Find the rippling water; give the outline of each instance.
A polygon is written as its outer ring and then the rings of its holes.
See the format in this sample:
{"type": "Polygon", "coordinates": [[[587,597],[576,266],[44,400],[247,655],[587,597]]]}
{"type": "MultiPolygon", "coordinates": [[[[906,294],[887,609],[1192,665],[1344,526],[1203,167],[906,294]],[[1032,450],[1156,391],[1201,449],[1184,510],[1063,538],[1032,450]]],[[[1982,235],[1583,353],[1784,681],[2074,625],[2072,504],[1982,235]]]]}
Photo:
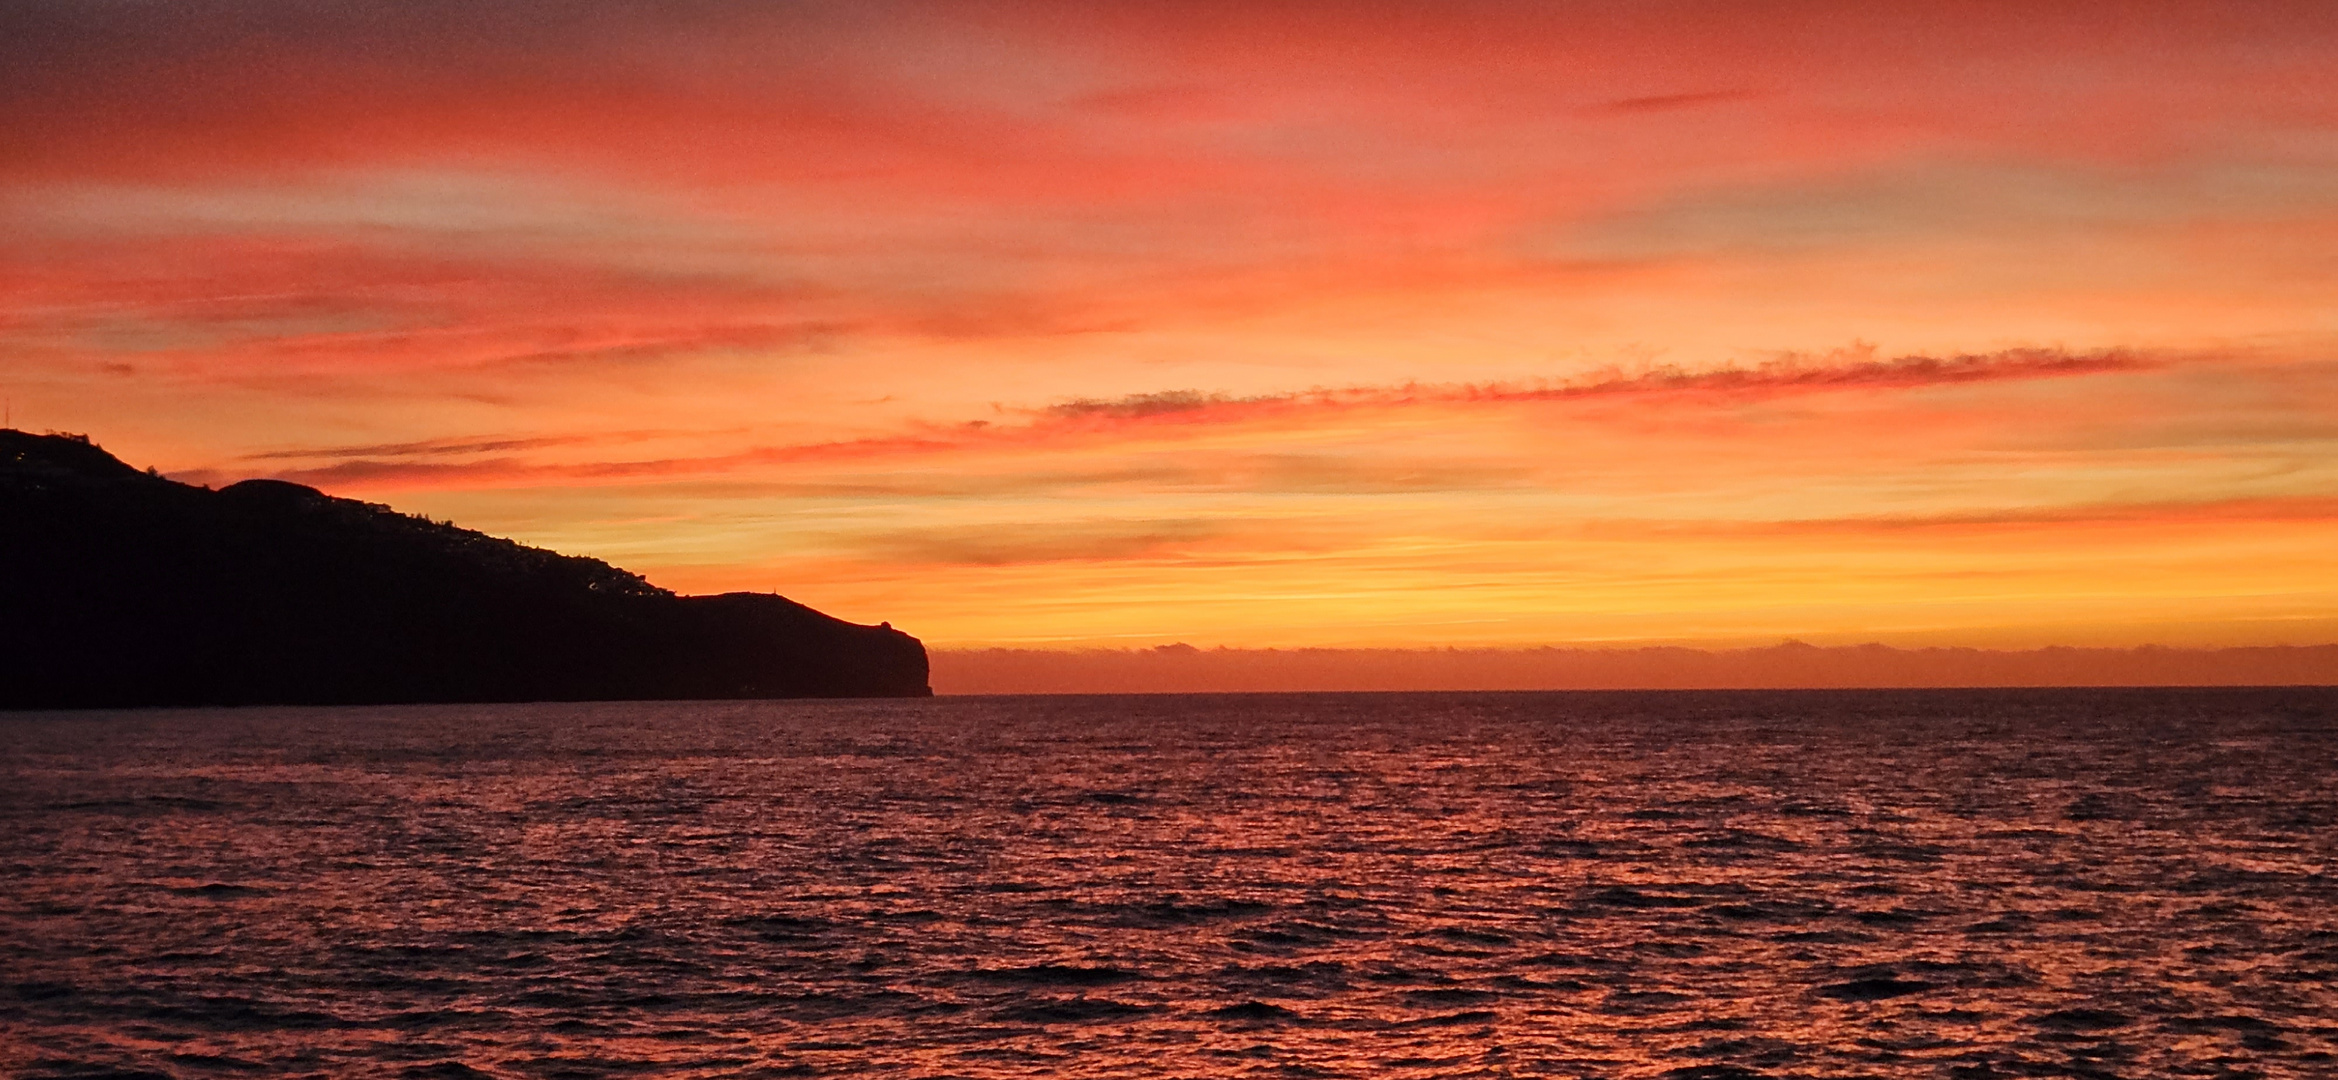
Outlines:
{"type": "Polygon", "coordinates": [[[962,1076],[2338,1076],[2338,692],[2296,691],[1339,695],[564,705],[0,716],[0,1070],[12,1076],[962,1076]]]}

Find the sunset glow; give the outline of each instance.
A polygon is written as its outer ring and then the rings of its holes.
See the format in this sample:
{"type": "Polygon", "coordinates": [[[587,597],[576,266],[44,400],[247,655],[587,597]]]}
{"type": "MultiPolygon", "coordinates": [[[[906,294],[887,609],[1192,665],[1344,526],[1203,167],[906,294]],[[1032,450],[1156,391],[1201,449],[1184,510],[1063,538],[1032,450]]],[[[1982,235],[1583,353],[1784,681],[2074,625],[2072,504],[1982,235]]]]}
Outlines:
{"type": "Polygon", "coordinates": [[[2338,5],[2312,3],[1932,4],[1307,4],[290,5],[13,4],[0,29],[0,381],[16,427],[86,432],[124,459],[196,483],[274,476],[626,567],[682,592],[776,591],[853,621],[887,620],[937,648],[1534,646],[1669,643],[2215,647],[2338,642],[2338,5]]]}

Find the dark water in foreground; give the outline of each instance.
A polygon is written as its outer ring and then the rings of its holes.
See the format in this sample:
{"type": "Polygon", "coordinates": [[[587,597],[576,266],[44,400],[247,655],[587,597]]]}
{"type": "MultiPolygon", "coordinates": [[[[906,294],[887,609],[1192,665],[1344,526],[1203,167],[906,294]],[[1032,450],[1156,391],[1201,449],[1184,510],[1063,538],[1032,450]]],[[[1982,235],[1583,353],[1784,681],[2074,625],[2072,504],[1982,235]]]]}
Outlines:
{"type": "Polygon", "coordinates": [[[855,1076],[2338,1076],[2338,691],[2240,691],[1260,696],[219,711],[0,717],[0,1070],[10,1076],[855,1076]]]}

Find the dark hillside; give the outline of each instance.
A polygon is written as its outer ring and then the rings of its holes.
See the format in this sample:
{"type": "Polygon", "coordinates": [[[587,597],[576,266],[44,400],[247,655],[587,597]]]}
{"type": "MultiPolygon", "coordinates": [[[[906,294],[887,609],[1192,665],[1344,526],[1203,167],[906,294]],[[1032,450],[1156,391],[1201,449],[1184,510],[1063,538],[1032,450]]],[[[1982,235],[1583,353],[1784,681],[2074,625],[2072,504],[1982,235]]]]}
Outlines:
{"type": "Polygon", "coordinates": [[[909,695],[928,694],[924,647],[898,630],[845,623],[773,594],[678,597],[601,561],[557,554],[279,481],[250,480],[214,492],[139,472],[81,438],[0,430],[0,708],[909,695]]]}

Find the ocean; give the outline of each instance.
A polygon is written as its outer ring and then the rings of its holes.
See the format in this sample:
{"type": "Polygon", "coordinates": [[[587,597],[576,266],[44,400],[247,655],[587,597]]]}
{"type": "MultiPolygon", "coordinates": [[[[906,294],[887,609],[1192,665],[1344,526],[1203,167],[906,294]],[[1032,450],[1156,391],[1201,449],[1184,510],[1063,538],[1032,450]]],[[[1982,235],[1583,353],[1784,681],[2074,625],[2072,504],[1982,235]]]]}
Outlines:
{"type": "Polygon", "coordinates": [[[566,704],[0,715],[0,1074],[16,1077],[1669,1077],[2330,1077],[2338,1067],[2338,691],[2302,689],[1244,695],[566,704]]]}

